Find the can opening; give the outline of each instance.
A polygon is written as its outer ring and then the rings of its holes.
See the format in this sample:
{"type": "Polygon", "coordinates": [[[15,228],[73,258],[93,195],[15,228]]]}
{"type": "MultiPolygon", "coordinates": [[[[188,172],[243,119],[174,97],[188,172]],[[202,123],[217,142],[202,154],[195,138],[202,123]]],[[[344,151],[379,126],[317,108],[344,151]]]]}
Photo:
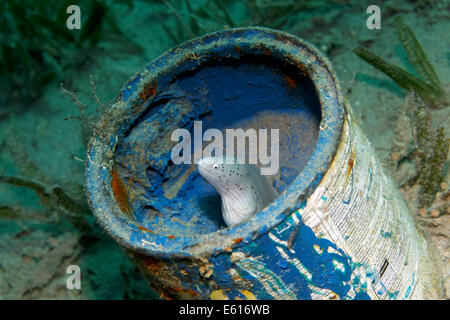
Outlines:
{"type": "MultiPolygon", "coordinates": [[[[99,221],[114,238],[127,247],[153,255],[188,256],[223,250],[231,244],[245,243],[271,228],[298,207],[318,183],[333,157],[341,132],[343,117],[342,97],[328,61],[312,47],[299,39],[284,33],[262,28],[245,28],[220,32],[190,41],[158,58],[129,82],[116,100],[113,110],[129,117],[107,116],[100,120],[113,129],[108,139],[92,139],[88,153],[90,159],[86,171],[88,193],[94,213],[99,221]],[[179,141],[170,140],[175,129],[187,129],[193,142],[196,138],[193,121],[201,121],[200,137],[207,129],[256,129],[270,129],[279,129],[279,166],[275,175],[267,177],[279,195],[274,202],[247,222],[230,229],[226,228],[222,220],[220,196],[199,174],[195,164],[173,164],[171,150],[179,141]]],[[[227,135],[223,135],[224,152],[227,135]]],[[[211,142],[204,141],[203,149],[211,142]]]]}
{"type": "MultiPolygon", "coordinates": [[[[283,63],[274,57],[245,55],[238,58],[209,61],[195,69],[180,74],[171,81],[169,89],[156,95],[146,114],[136,120],[117,146],[114,161],[130,195],[130,204],[136,221],[145,228],[166,236],[192,237],[213,232],[225,227],[222,218],[220,196],[199,174],[195,164],[174,164],[171,159],[171,150],[178,141],[170,141],[171,133],[178,128],[187,129],[192,137],[192,154],[195,134],[192,121],[201,121],[202,129],[201,134],[212,127],[223,132],[223,146],[226,151],[225,129],[270,129],[279,129],[279,168],[274,176],[267,176],[274,189],[282,194],[308,161],[317,142],[320,120],[320,104],[312,80],[296,66],[283,63]]],[[[203,147],[207,146],[211,141],[205,141],[203,147]]]]}

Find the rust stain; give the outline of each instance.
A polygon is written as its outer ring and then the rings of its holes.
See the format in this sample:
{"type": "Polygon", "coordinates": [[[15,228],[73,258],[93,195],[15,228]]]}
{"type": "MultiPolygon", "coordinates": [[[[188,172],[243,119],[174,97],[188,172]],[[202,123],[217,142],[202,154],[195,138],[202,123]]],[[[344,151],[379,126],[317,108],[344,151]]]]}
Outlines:
{"type": "Polygon", "coordinates": [[[145,232],[153,233],[153,231],[152,230],[142,226],[138,226],[138,229],[142,231],[147,231],[145,232]]]}
{"type": "Polygon", "coordinates": [[[308,74],[305,66],[302,64],[298,62],[295,62],[295,64],[299,70],[302,75],[306,77],[308,74]]]}
{"type": "Polygon", "coordinates": [[[135,258],[150,282],[154,290],[161,293],[161,298],[166,299],[198,299],[201,295],[190,287],[184,286],[176,274],[176,270],[179,270],[175,262],[165,261],[146,256],[136,253],[135,258]]]}
{"type": "Polygon", "coordinates": [[[172,298],[168,296],[164,293],[162,292],[160,295],[160,299],[169,300],[173,300],[172,298]]]}
{"type": "Polygon", "coordinates": [[[148,257],[144,258],[146,259],[142,259],[142,262],[145,269],[155,275],[159,275],[159,271],[164,265],[158,261],[152,258],[148,257]]]}
{"type": "Polygon", "coordinates": [[[152,82],[145,85],[143,90],[139,93],[139,97],[144,100],[147,100],[154,97],[156,95],[157,89],[157,84],[152,82]]]}
{"type": "Polygon", "coordinates": [[[348,162],[348,166],[347,175],[350,175],[353,169],[354,163],[354,161],[351,157],[348,162]]]}
{"type": "Polygon", "coordinates": [[[116,169],[112,169],[112,175],[111,186],[113,193],[115,199],[118,204],[119,208],[122,212],[126,214],[130,214],[131,212],[131,208],[130,206],[128,192],[125,184],[121,178],[119,176],[116,169]]]}
{"type": "Polygon", "coordinates": [[[188,288],[184,289],[186,288],[173,287],[172,290],[176,292],[181,296],[191,296],[195,297],[200,295],[195,291],[192,289],[188,288]]]}
{"type": "Polygon", "coordinates": [[[284,74],[282,75],[284,79],[287,83],[289,87],[294,88],[297,86],[297,81],[290,77],[290,76],[284,74]]]}

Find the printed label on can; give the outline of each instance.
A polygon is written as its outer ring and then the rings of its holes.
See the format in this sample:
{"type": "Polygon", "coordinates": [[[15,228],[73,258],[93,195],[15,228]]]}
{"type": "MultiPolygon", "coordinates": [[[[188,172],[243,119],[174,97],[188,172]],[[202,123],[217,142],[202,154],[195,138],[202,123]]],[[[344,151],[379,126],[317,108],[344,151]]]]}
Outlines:
{"type": "Polygon", "coordinates": [[[420,257],[423,250],[422,243],[404,201],[392,182],[384,173],[368,141],[357,124],[349,118],[345,121],[342,139],[334,160],[322,181],[309,199],[304,209],[299,210],[302,220],[320,237],[326,238],[333,242],[351,258],[354,273],[366,284],[367,292],[372,299],[398,299],[416,297],[421,297],[417,279],[420,257]]]}

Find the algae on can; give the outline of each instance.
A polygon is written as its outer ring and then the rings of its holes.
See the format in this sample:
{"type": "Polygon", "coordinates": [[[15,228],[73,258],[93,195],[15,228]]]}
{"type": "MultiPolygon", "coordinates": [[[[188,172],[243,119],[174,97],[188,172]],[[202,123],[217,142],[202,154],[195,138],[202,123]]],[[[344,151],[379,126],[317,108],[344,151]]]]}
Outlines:
{"type": "Polygon", "coordinates": [[[130,252],[154,288],[163,298],[194,299],[409,299],[434,298],[433,269],[425,241],[417,231],[403,199],[376,159],[371,146],[352,116],[330,62],[313,46],[295,36],[269,29],[253,27],[226,30],[195,39],[169,51],[153,61],[127,83],[109,110],[101,117],[89,146],[86,170],[86,185],[91,207],[97,219],[109,234],[130,252]],[[280,158],[281,172],[273,180],[280,193],[270,205],[246,222],[232,228],[221,227],[217,198],[199,177],[194,165],[175,166],[170,158],[172,132],[177,128],[193,129],[193,121],[202,119],[206,128],[255,127],[264,128],[288,120],[280,158]]]}

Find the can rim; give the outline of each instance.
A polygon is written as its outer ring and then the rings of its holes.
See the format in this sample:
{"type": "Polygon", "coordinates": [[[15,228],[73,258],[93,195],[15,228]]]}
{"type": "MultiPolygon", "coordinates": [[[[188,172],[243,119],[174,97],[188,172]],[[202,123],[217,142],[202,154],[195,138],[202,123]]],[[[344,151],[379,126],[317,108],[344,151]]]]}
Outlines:
{"type": "Polygon", "coordinates": [[[307,200],[322,179],[334,158],[342,133],[345,111],[344,99],[340,85],[329,60],[311,44],[293,35],[280,31],[259,27],[248,27],[224,30],[198,37],[168,51],[151,62],[127,82],[110,108],[101,115],[88,146],[85,174],[86,190],[90,207],[97,220],[108,233],[123,246],[129,249],[146,255],[170,258],[177,257],[196,257],[229,251],[230,248],[243,246],[266,233],[300,208],[305,206],[307,200]],[[149,83],[187,62],[193,63],[206,53],[220,56],[222,49],[230,46],[262,51],[267,50],[292,63],[302,66],[314,84],[321,107],[321,118],[317,142],[313,152],[307,163],[287,189],[262,211],[258,213],[248,221],[233,228],[222,229],[190,239],[183,237],[169,237],[142,231],[136,222],[122,214],[112,194],[110,182],[112,178],[113,157],[116,145],[130,124],[145,108],[147,104],[137,95],[149,83]]]}

